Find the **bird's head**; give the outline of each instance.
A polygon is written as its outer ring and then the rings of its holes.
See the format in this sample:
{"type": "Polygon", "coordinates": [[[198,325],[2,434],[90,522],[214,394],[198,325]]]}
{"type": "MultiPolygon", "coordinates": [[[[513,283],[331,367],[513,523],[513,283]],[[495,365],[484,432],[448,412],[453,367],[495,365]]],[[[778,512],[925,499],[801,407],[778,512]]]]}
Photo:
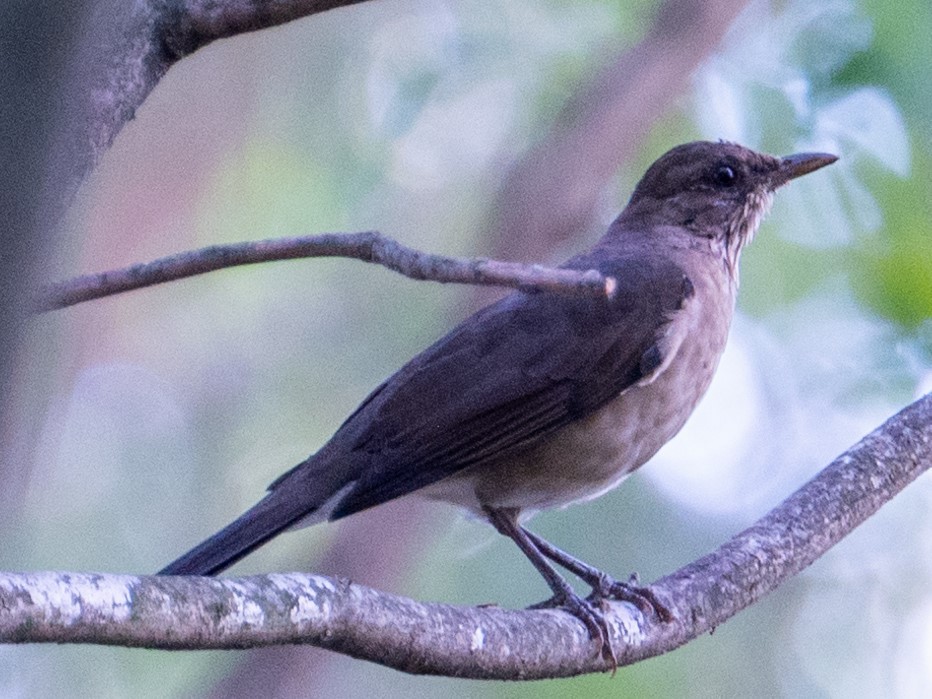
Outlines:
{"type": "Polygon", "coordinates": [[[684,144],[673,148],[652,164],[638,184],[623,215],[629,224],[640,226],[669,225],[679,227],[698,237],[711,240],[723,253],[730,271],[736,275],[738,256],[743,245],[750,241],[771,204],[774,191],[794,178],[807,174],[836,161],[838,156],[822,153],[802,153],[780,158],[757,152],[733,143],[700,141],[684,144]]]}

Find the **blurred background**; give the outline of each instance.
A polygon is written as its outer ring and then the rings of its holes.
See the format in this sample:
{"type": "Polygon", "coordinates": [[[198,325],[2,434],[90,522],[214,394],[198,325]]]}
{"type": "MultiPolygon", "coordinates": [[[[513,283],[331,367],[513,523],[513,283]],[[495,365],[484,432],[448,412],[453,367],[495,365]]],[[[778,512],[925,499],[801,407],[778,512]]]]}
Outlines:
{"type": "MultiPolygon", "coordinates": [[[[620,210],[645,167],[674,144],[699,138],[732,140],[776,154],[816,149],[840,154],[840,162],[779,192],[771,215],[743,257],[739,309],[728,350],[709,394],[681,434],[620,489],[594,502],[536,517],[534,531],[622,578],[635,571],[648,582],[708,552],[770,509],[848,446],[932,386],[932,52],[932,8],[927,1],[627,2],[600,0],[392,0],[362,4],[213,44],[173,67],[123,131],[71,206],[43,274],[48,280],[116,267],[208,244],[319,232],[376,229],[427,252],[553,263],[591,244],[620,210]]],[[[488,291],[418,282],[351,260],[307,260],[225,271],[35,317],[27,328],[3,433],[0,569],[151,573],[252,505],[275,477],[317,449],[375,385],[491,296],[488,291]]],[[[182,653],[83,647],[0,647],[0,696],[139,696],[514,697],[929,696],[932,686],[932,482],[925,476],[808,570],[710,635],[668,655],[607,675],[518,685],[417,678],[312,648],[182,653]]],[[[542,581],[509,541],[446,506],[406,502],[279,538],[232,569],[234,575],[299,569],[338,575],[422,600],[523,607],[548,596],[542,581]]]]}

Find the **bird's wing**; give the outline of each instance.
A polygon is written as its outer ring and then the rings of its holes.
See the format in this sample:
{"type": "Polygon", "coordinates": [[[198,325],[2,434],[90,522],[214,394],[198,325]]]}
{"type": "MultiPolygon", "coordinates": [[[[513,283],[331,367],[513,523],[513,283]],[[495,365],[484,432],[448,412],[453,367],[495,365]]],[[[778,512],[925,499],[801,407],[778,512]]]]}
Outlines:
{"type": "MultiPolygon", "coordinates": [[[[629,387],[661,370],[674,348],[663,341],[674,317],[694,291],[691,282],[679,268],[666,261],[627,263],[622,258],[600,268],[617,279],[619,285],[613,300],[573,298],[546,294],[515,294],[480,312],[410,362],[375,391],[343,425],[318,456],[274,483],[273,490],[294,475],[308,477],[327,468],[350,468],[354,482],[330,514],[333,520],[419,489],[459,471],[532,444],[565,425],[596,410],[629,387]]],[[[587,268],[587,258],[578,258],[572,266],[587,268]]]]}

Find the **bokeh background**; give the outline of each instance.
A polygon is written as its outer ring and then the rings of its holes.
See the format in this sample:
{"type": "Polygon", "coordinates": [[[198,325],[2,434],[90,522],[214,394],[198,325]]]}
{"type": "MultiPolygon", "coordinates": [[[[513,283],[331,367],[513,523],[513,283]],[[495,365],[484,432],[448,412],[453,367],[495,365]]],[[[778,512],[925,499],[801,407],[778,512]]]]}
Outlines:
{"type": "MultiPolygon", "coordinates": [[[[840,162],[781,191],[772,214],[744,256],[739,311],[728,350],[709,394],[683,432],[625,486],[597,501],[535,518],[535,531],[621,577],[635,570],[647,582],[695,559],[747,526],[893,412],[932,388],[932,10],[927,0],[755,1],[736,14],[722,2],[707,4],[720,32],[654,2],[526,0],[387,0],[333,11],[277,28],[214,43],[171,69],[82,188],[45,268],[49,279],[115,267],[209,244],[316,232],[376,229],[426,251],[554,263],[594,241],[621,208],[641,172],[667,148],[692,138],[728,139],[777,154],[815,149],[841,154],[840,162]],[[652,78],[600,115],[600,80],[615,67],[679,66],[683,58],[663,42],[664,30],[694,23],[704,55],[678,80],[652,78]],[[581,173],[559,187],[569,203],[544,192],[565,170],[581,173]]],[[[310,260],[235,269],[33,318],[17,367],[15,402],[4,428],[0,568],[150,573],[256,501],[270,480],[319,447],[370,389],[489,297],[476,289],[415,282],[351,260],[310,260]]],[[[86,647],[0,647],[0,696],[496,697],[928,696],[932,689],[932,482],[925,476],[803,574],[714,632],[673,653],[606,675],[520,685],[417,678],[312,648],[180,653],[86,647]]],[[[240,574],[299,569],[339,575],[423,600],[525,606],[547,596],[539,577],[510,543],[448,507],[409,501],[281,537],[232,569],[240,574]]]]}

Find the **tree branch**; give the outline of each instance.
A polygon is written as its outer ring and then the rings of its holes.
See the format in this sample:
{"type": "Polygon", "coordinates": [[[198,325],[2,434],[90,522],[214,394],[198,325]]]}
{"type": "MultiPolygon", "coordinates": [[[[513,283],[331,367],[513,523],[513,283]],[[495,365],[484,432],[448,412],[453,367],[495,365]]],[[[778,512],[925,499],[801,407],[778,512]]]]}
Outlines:
{"type": "Polygon", "coordinates": [[[70,185],[62,194],[66,203],[84,176],[96,165],[122,129],[172,65],[197,50],[218,39],[280,25],[290,21],[336,8],[360,3],[364,0],[200,0],[152,0],[148,2],[126,2],[122,0],[99,0],[86,29],[87,39],[76,63],[75,88],[69,97],[71,117],[62,133],[58,162],[70,172],[70,185]]]}
{"type": "Polygon", "coordinates": [[[346,234],[325,234],[218,245],[180,253],[120,269],[82,276],[41,286],[33,302],[33,309],[38,312],[60,309],[86,301],[235,266],[273,261],[315,257],[346,257],[380,265],[414,279],[451,283],[505,286],[525,290],[537,290],[580,295],[611,297],[616,287],[616,281],[593,270],[584,271],[549,268],[477,258],[463,260],[429,254],[412,249],[374,231],[346,234]]]}
{"type": "MultiPolygon", "coordinates": [[[[419,603],[341,580],[302,574],[279,574],[222,580],[194,577],[142,577],[63,573],[0,574],[0,642],[90,643],[168,649],[244,648],[286,643],[311,644],[414,673],[480,678],[529,679],[568,676],[608,669],[580,622],[560,610],[514,611],[487,607],[469,608],[419,603]]],[[[758,522],[709,555],[654,583],[651,588],[675,614],[674,622],[660,623],[624,603],[612,603],[610,613],[613,646],[621,665],[667,652],[714,628],[809,565],[932,465],[932,397],[931,393],[906,408],[832,462],[821,473],[758,522]]]]}

